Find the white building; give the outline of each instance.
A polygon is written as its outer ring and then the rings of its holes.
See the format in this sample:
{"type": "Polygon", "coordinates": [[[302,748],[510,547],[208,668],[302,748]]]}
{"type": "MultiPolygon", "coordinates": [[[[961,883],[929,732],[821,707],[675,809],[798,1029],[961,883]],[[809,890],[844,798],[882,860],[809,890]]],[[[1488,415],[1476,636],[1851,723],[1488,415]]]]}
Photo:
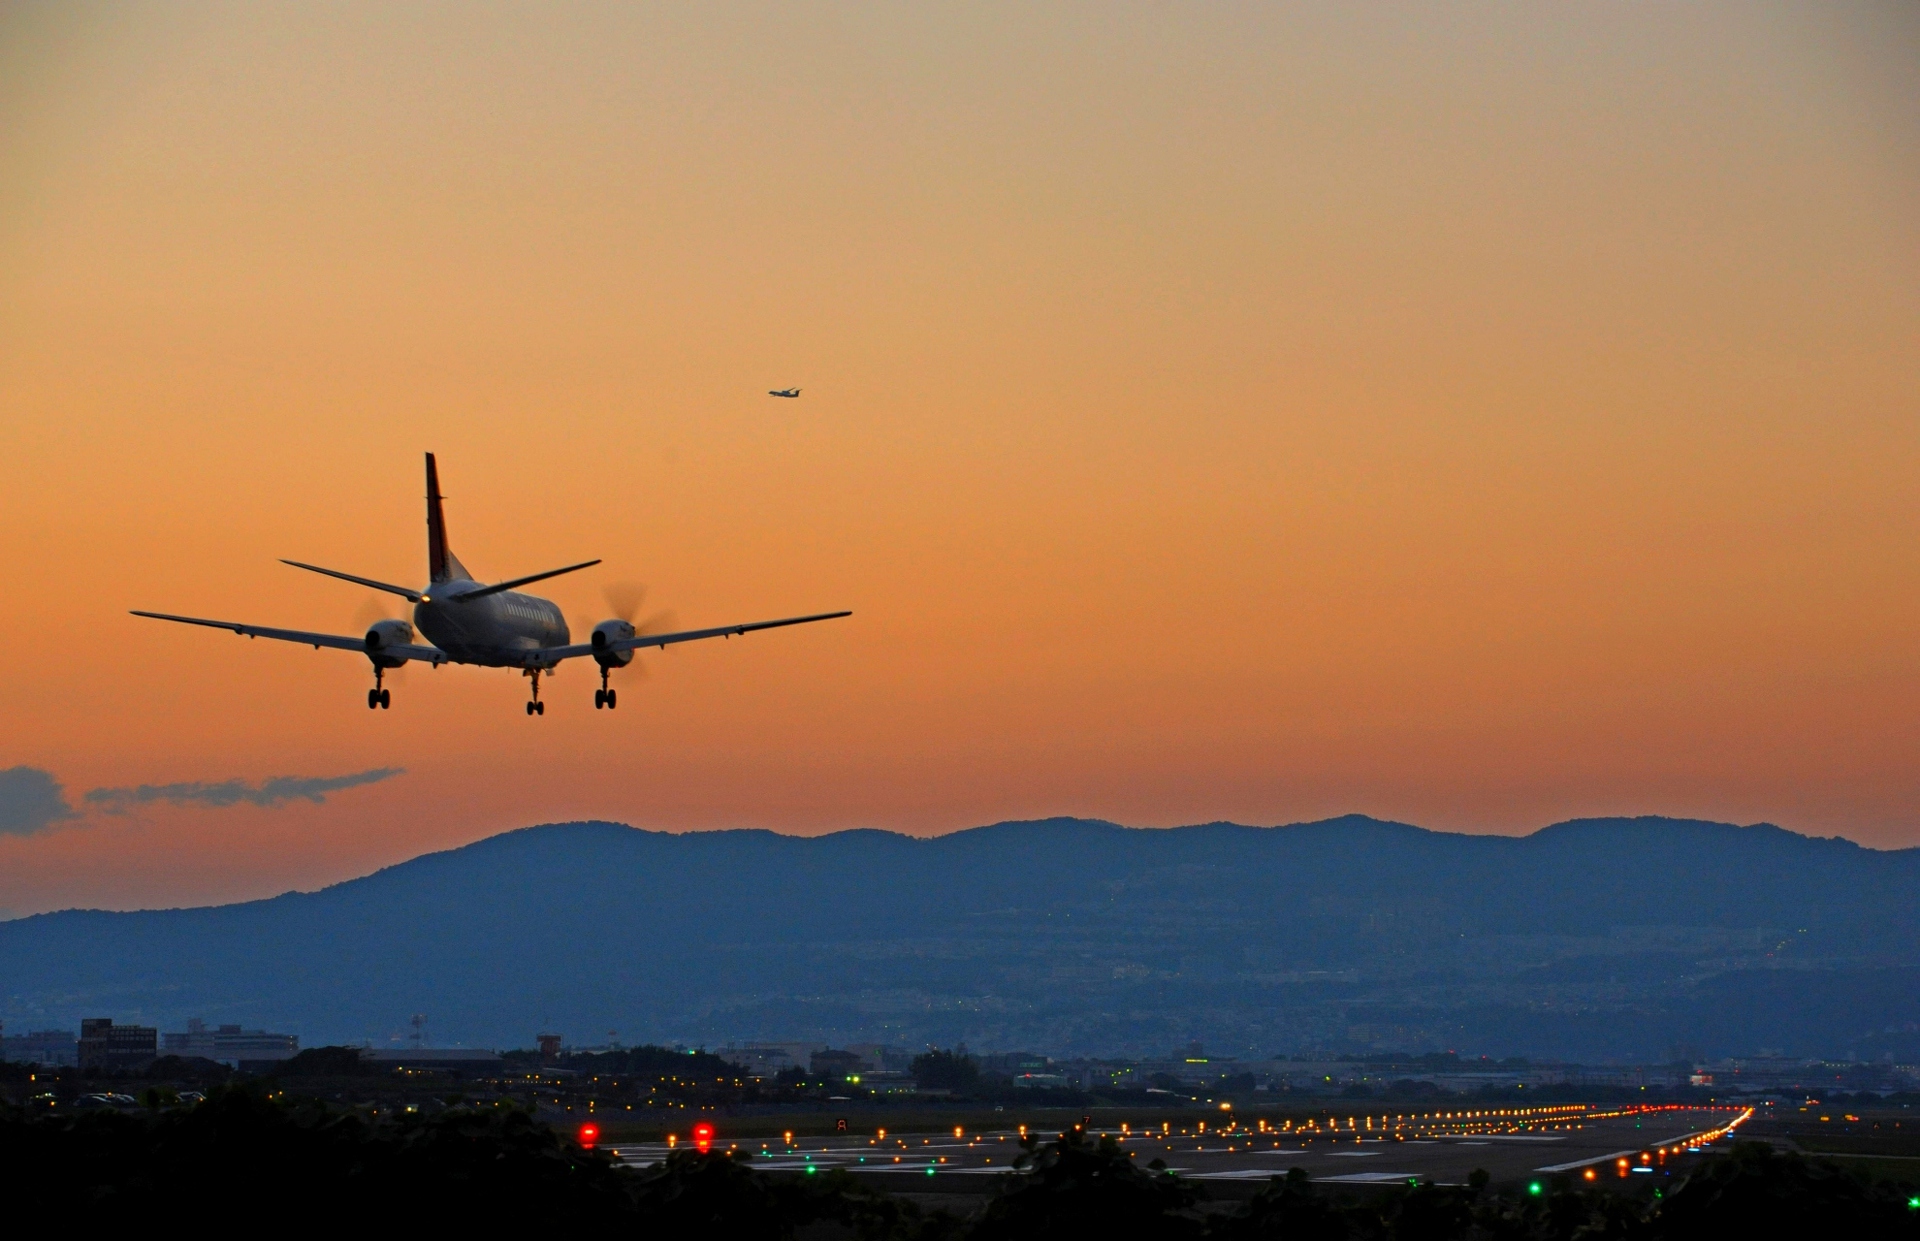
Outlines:
{"type": "Polygon", "coordinates": [[[299,1052],[299,1041],[296,1035],[244,1029],[238,1024],[222,1024],[210,1030],[200,1018],[188,1020],[187,1031],[163,1034],[163,1054],[207,1059],[235,1065],[242,1061],[265,1061],[288,1059],[299,1052]]]}

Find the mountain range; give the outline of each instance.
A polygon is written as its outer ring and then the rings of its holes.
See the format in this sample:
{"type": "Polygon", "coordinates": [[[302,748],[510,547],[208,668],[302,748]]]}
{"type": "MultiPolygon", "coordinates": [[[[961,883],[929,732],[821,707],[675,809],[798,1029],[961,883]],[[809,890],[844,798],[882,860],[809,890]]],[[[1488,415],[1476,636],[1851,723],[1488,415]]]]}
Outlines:
{"type": "Polygon", "coordinates": [[[304,1043],[388,1041],[420,1012],[437,1042],[520,1047],[548,1029],[578,1044],[651,1041],[715,1047],[739,1039],[806,1039],[1103,1055],[1157,1055],[1198,1039],[1220,1054],[1453,1050],[1475,1054],[1641,1061],[1767,1052],[1867,1059],[1920,1053],[1920,849],[1880,851],[1776,828],[1660,818],[1576,820],[1517,837],[1457,834],[1353,816],[1273,828],[1222,823],[1149,830],[1075,818],[1003,823],[926,839],[868,829],[807,838],[750,830],[668,834],[599,821],[526,827],[319,890],[224,906],[133,912],[65,911],[0,922],[0,1018],[11,1033],[101,1015],[175,1028],[188,1017],[296,1032],[304,1043]]]}

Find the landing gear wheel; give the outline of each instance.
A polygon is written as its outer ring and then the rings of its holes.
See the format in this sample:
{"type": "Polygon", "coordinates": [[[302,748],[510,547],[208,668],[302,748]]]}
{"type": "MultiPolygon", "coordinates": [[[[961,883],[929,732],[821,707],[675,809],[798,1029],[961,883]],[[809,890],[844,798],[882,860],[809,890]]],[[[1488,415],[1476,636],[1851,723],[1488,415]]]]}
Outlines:
{"type": "Polygon", "coordinates": [[[390,690],[381,689],[378,696],[379,705],[381,709],[386,709],[390,708],[391,694],[390,690]]]}
{"type": "Polygon", "coordinates": [[[615,709],[617,705],[617,691],[610,689],[606,691],[606,707],[609,709],[615,709]]]}
{"type": "Polygon", "coordinates": [[[544,702],[539,702],[534,704],[535,713],[544,717],[544,702]]]}
{"type": "Polygon", "coordinates": [[[525,704],[526,714],[531,717],[535,711],[535,704],[530,701],[525,704]]]}
{"type": "Polygon", "coordinates": [[[607,706],[607,691],[603,689],[595,690],[594,703],[596,709],[601,709],[607,706]]]}
{"type": "Polygon", "coordinates": [[[374,709],[379,706],[381,690],[376,689],[370,689],[367,696],[368,700],[367,705],[369,709],[374,709]]]}

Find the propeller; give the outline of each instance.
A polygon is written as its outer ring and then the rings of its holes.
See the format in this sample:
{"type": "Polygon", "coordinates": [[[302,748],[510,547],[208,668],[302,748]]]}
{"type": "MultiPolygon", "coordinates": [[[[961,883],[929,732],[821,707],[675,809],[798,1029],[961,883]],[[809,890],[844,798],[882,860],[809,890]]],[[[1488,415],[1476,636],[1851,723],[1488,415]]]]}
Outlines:
{"type": "MultiPolygon", "coordinates": [[[[603,595],[614,617],[633,625],[637,636],[673,631],[677,623],[675,612],[664,609],[640,617],[647,594],[647,588],[644,584],[628,581],[617,581],[605,585],[603,595]]],[[[647,676],[646,668],[637,657],[628,666],[628,671],[642,678],[647,676]]],[[[591,632],[595,622],[591,620],[578,620],[579,633],[582,640],[591,632]]]]}
{"type": "MultiPolygon", "coordinates": [[[[402,620],[411,623],[408,609],[392,596],[381,594],[370,594],[364,598],[354,614],[355,632],[363,633],[374,624],[383,620],[402,620]]],[[[397,668],[386,669],[385,675],[388,680],[395,679],[409,664],[403,664],[397,668]]]]}
{"type": "Polygon", "coordinates": [[[647,635],[672,631],[677,622],[674,612],[666,609],[656,611],[640,619],[636,619],[647,595],[647,588],[642,584],[630,582],[615,582],[607,585],[602,593],[616,617],[633,625],[637,635],[647,635]]]}

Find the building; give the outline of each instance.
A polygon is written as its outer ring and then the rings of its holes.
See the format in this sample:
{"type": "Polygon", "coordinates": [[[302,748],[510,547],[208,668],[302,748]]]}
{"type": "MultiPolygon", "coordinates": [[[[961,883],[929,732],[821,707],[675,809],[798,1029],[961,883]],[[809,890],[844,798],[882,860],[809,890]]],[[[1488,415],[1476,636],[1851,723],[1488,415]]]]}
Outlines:
{"type": "Polygon", "coordinates": [[[223,1024],[209,1030],[203,1020],[195,1018],[188,1021],[186,1031],[165,1033],[163,1040],[166,1054],[184,1057],[197,1057],[237,1066],[241,1061],[266,1062],[288,1059],[299,1052],[298,1036],[259,1030],[244,1030],[239,1024],[223,1024]]]}
{"type": "Polygon", "coordinates": [[[873,1043],[855,1043],[847,1045],[847,1050],[859,1056],[866,1064],[870,1073],[905,1073],[910,1069],[914,1054],[911,1050],[893,1045],[873,1043]]]}
{"type": "Polygon", "coordinates": [[[78,1063],[77,1041],[73,1032],[65,1030],[44,1030],[0,1037],[0,1060],[45,1067],[75,1067],[78,1063]]]}
{"type": "Polygon", "coordinates": [[[156,1027],[125,1025],[116,1025],[111,1018],[83,1018],[77,1043],[78,1063],[83,1070],[145,1069],[156,1057],[158,1041],[156,1027]]]}
{"type": "Polygon", "coordinates": [[[809,1070],[814,1076],[825,1080],[836,1081],[852,1079],[872,1067],[857,1053],[847,1050],[837,1050],[829,1048],[813,1052],[809,1059],[809,1070]]]}
{"type": "Polygon", "coordinates": [[[747,1042],[740,1044],[729,1044],[717,1052],[724,1060],[740,1065],[750,1077],[762,1080],[772,1079],[783,1071],[796,1068],[806,1069],[813,1053],[825,1049],[825,1045],[817,1042],[747,1042]]]}
{"type": "Polygon", "coordinates": [[[1066,1074],[1056,1073],[1025,1072],[1012,1076],[1012,1085],[1016,1088],[1050,1088],[1063,1089],[1072,1088],[1076,1085],[1066,1074]]]}

